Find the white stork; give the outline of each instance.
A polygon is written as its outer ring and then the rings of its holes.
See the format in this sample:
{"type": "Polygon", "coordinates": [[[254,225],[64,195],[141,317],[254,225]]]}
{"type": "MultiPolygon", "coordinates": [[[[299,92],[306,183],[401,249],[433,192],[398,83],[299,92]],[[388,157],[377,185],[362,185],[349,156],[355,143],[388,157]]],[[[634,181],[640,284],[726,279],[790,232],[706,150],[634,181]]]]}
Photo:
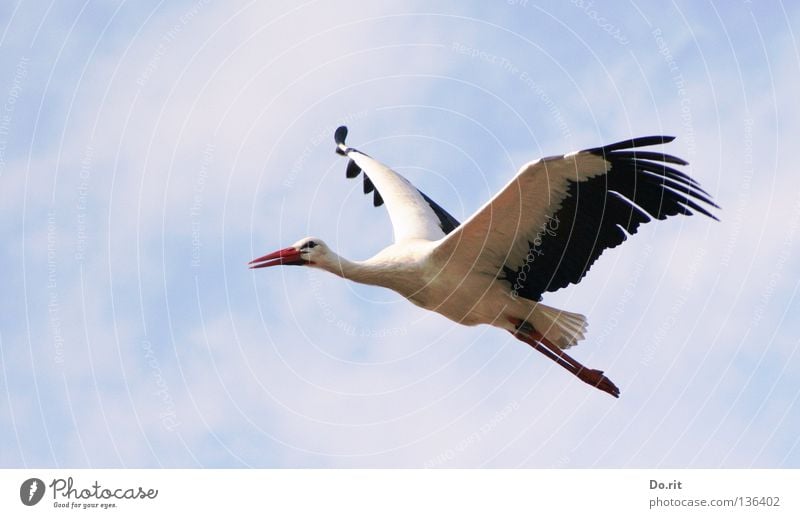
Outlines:
{"type": "Polygon", "coordinates": [[[373,192],[373,206],[386,205],[394,230],[394,243],[365,261],[351,261],[337,255],[320,238],[307,237],[290,246],[249,262],[251,269],[280,265],[305,265],[323,269],[352,281],[393,289],[415,304],[464,325],[488,324],[508,331],[589,384],[618,398],[620,390],[600,371],[587,368],[563,351],[583,339],[587,324],[585,316],[541,304],[542,295],[579,282],[605,249],[618,246],[644,222],[694,211],[716,219],[701,203],[717,207],[695,180],[666,164],[687,165],[683,160],[664,153],[635,149],[670,142],[675,137],[653,136],[632,139],[605,146],[537,160],[524,165],[514,178],[493,198],[462,224],[398,173],[360,151],[345,145],[347,130],[343,125],[335,131],[336,152],[349,158],[345,175],[353,179],[363,172],[364,194],[373,192]]]}

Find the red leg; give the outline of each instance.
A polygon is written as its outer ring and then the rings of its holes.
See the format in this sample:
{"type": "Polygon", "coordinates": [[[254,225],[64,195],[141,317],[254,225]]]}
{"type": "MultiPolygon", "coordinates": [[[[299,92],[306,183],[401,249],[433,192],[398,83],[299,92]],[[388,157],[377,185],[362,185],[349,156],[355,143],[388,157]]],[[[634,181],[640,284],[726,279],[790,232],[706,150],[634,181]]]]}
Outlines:
{"type": "Polygon", "coordinates": [[[603,375],[602,371],[587,368],[555,345],[537,331],[527,322],[515,319],[510,319],[517,329],[513,334],[518,339],[528,344],[573,374],[586,383],[608,393],[613,396],[618,398],[620,392],[613,382],[603,375]]]}

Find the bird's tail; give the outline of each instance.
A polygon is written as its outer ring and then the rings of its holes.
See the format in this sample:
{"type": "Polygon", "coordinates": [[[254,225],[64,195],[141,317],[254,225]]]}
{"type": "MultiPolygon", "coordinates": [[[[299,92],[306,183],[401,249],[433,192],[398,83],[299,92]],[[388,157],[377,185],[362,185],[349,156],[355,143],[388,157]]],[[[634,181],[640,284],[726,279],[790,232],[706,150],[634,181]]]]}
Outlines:
{"type": "Polygon", "coordinates": [[[531,324],[551,342],[561,349],[567,349],[577,344],[580,340],[584,339],[588,324],[586,317],[580,314],[564,311],[539,303],[534,310],[532,316],[529,320],[531,324]]]}

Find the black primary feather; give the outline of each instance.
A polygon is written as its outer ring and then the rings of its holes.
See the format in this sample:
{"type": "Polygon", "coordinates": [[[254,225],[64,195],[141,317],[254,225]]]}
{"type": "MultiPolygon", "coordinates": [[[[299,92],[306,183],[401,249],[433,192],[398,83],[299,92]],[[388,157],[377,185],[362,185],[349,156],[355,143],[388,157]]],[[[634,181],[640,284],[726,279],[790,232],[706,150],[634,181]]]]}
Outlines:
{"type": "Polygon", "coordinates": [[[347,126],[339,126],[335,131],[334,135],[335,143],[337,144],[336,153],[344,156],[345,152],[338,146],[345,146],[345,142],[348,132],[347,126]]]}
{"type": "Polygon", "coordinates": [[[504,265],[502,278],[509,282],[515,295],[538,301],[544,292],[551,292],[580,281],[605,249],[616,247],[637,231],[640,225],[654,219],[661,219],[680,214],[691,215],[694,211],[717,220],[701,203],[718,208],[696,181],[666,164],[688,165],[683,159],[660,153],[629,149],[671,142],[674,137],[655,136],[632,139],[585,151],[602,157],[611,164],[607,172],[584,181],[569,181],[566,196],[536,235],[529,238],[529,252],[522,264],[504,265]]]}
{"type": "Polygon", "coordinates": [[[357,177],[361,173],[361,169],[354,160],[350,159],[348,163],[346,171],[346,177],[351,179],[357,177]]]}

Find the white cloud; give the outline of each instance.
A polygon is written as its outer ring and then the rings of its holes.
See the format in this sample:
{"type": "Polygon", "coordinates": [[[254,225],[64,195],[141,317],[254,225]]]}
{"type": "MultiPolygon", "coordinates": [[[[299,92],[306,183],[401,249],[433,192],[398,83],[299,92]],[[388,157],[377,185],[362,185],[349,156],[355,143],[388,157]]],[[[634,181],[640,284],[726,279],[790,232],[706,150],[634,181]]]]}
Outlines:
{"type": "MultiPolygon", "coordinates": [[[[688,85],[681,94],[651,32],[636,14],[614,18],[632,43],[623,46],[571,5],[549,13],[515,6],[479,13],[454,4],[440,9],[474,18],[410,14],[430,7],[341,4],[217,6],[200,2],[158,11],[146,22],[139,11],[119,37],[72,36],[58,66],[87,64],[86,73],[42,92],[44,68],[33,67],[19,117],[43,100],[48,110],[36,142],[3,170],[4,220],[25,223],[26,235],[6,227],[2,266],[16,278],[2,318],[3,382],[10,402],[0,405],[0,419],[16,424],[21,450],[3,450],[2,465],[137,466],[653,466],[698,467],[797,466],[800,452],[792,447],[798,419],[795,327],[795,241],[796,189],[788,188],[798,106],[791,102],[799,69],[791,51],[751,54],[733,31],[733,50],[717,46],[715,28],[674,27],[675,13],[644,7],[649,18],[663,20],[664,36],[688,85]],[[294,269],[248,272],[247,260],[313,233],[347,257],[365,258],[390,241],[389,219],[344,176],[344,162],[333,154],[332,128],[348,121],[353,144],[400,169],[457,216],[467,216],[528,159],[641,133],[679,133],[669,152],[692,159],[691,171],[722,205],[720,224],[694,216],[646,226],[624,246],[606,253],[581,285],[549,296],[545,302],[589,315],[591,332],[574,356],[603,370],[624,390],[619,402],[588,388],[511,336],[488,328],[462,328],[410,305],[392,293],[294,269]],[[57,212],[57,287],[48,289],[48,212],[57,212]],[[66,363],[55,363],[55,328],[46,303],[56,291],[66,363]],[[508,60],[519,72],[453,51],[454,41],[508,60]],[[735,52],[743,71],[769,68],[771,81],[729,68],[735,52]],[[35,378],[42,385],[38,403],[26,390],[35,378]],[[56,455],[36,446],[49,436],[56,455]],[[539,88],[519,79],[521,70],[533,76],[539,88]],[[680,116],[689,98],[691,125],[680,116]],[[58,173],[54,205],[49,191],[58,173]]],[[[786,41],[764,30],[770,52],[786,41]]],[[[3,430],[0,440],[16,445],[13,431],[3,430]]],[[[44,27],[60,35],[61,25],[51,19],[44,27]]]]}

